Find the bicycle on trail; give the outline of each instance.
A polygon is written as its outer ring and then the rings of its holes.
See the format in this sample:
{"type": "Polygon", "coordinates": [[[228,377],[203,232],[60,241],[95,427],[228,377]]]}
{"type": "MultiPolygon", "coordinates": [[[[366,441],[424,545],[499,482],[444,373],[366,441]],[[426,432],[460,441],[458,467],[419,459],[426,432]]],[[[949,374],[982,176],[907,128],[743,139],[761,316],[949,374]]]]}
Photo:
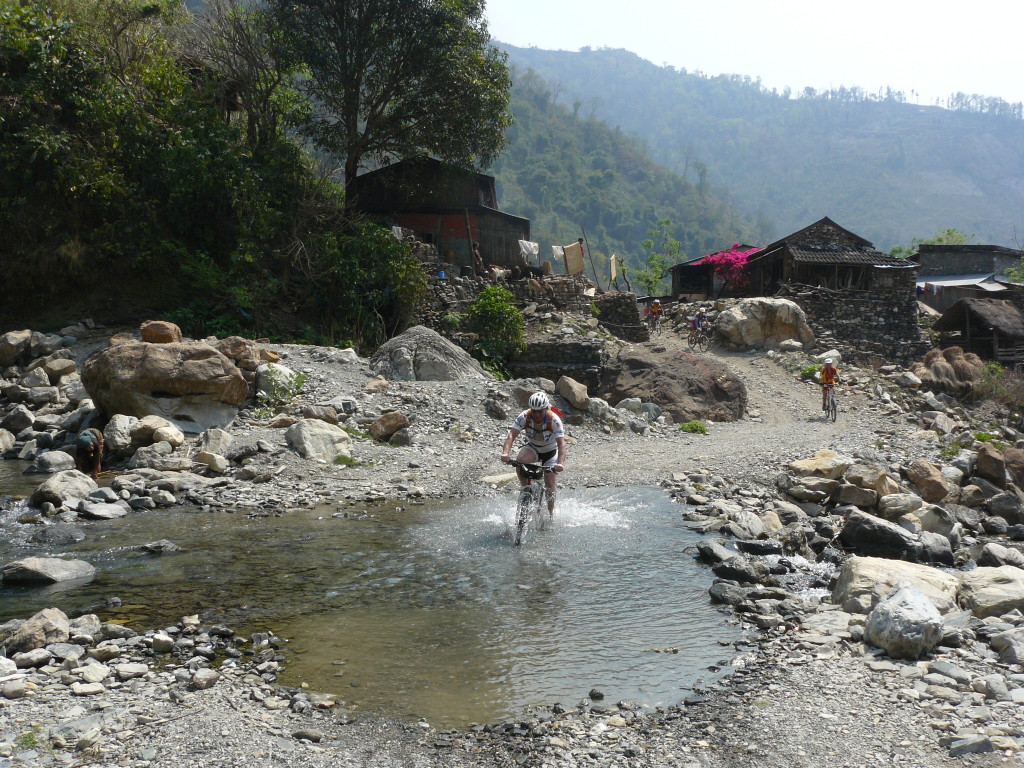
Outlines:
{"type": "Polygon", "coordinates": [[[834,385],[827,385],[826,390],[825,403],[823,407],[826,420],[836,421],[838,409],[834,385]]]}
{"type": "Polygon", "coordinates": [[[702,329],[691,330],[687,342],[691,350],[698,350],[701,352],[706,352],[710,346],[710,339],[706,331],[702,329]]]}
{"type": "Polygon", "coordinates": [[[533,530],[546,530],[553,519],[553,513],[547,509],[545,502],[546,489],[543,480],[544,475],[555,471],[553,467],[534,463],[521,462],[510,459],[509,464],[521,469],[526,481],[520,488],[516,509],[515,525],[512,538],[514,545],[518,546],[522,544],[533,530]]]}

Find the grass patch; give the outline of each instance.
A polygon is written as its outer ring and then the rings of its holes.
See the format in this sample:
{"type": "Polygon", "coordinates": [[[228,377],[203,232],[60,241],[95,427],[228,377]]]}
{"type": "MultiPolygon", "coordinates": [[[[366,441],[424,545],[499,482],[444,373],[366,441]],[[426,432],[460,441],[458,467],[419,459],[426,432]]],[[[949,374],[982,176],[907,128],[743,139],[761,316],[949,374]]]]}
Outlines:
{"type": "Polygon", "coordinates": [[[17,736],[14,740],[14,744],[22,750],[36,750],[40,748],[41,744],[39,740],[37,728],[26,732],[17,736]]]}
{"type": "Polygon", "coordinates": [[[678,424],[678,429],[683,432],[705,435],[707,434],[707,425],[703,422],[699,420],[695,420],[678,424]]]}
{"type": "Polygon", "coordinates": [[[333,462],[335,465],[348,467],[359,466],[359,461],[352,457],[347,456],[340,454],[334,458],[333,462]]]}

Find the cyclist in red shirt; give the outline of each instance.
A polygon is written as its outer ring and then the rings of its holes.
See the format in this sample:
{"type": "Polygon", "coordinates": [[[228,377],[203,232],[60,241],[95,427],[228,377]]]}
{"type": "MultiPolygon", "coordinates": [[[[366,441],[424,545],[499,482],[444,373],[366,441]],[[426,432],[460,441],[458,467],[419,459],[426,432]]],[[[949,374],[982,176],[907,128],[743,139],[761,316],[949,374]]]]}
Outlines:
{"type": "Polygon", "coordinates": [[[827,391],[835,386],[839,381],[839,376],[837,368],[835,367],[831,358],[827,358],[819,372],[819,376],[821,384],[822,398],[822,409],[824,412],[826,405],[827,391]]]}

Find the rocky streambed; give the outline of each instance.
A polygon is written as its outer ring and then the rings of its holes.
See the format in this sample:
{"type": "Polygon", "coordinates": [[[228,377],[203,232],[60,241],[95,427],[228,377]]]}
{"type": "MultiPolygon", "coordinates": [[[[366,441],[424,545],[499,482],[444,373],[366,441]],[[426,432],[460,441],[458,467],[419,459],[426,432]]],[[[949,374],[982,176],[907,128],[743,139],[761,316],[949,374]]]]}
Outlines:
{"type": "MultiPolygon", "coordinates": [[[[650,712],[625,701],[607,702],[599,689],[580,701],[554,704],[510,721],[451,731],[362,715],[312,691],[276,685],[285,656],[272,636],[237,637],[230,628],[190,616],[165,627],[122,627],[81,616],[45,635],[7,648],[0,684],[0,760],[18,764],[209,765],[338,765],[747,765],[985,765],[1019,760],[1024,680],[1016,655],[1024,604],[1010,541],[1020,520],[1012,451],[975,439],[981,416],[919,389],[899,370],[845,370],[852,384],[843,401],[858,418],[830,425],[813,412],[817,391],[792,376],[801,355],[723,355],[747,385],[751,400],[743,421],[709,425],[708,436],[685,433],[630,403],[584,409],[568,421],[573,442],[565,487],[626,481],[661,483],[708,542],[699,553],[718,578],[708,598],[729,607],[752,646],[723,650],[734,671],[727,679],[694,690],[684,703],[650,712]],[[903,581],[928,596],[936,615],[891,612],[888,625],[871,618],[903,581]]],[[[49,530],[59,523],[89,529],[90,504],[142,516],[150,506],[185,503],[209,511],[237,509],[270,516],[328,501],[340,511],[383,499],[412,504],[425,497],[486,494],[509,480],[494,457],[516,398],[545,382],[377,382],[368,361],[320,348],[278,347],[279,358],[307,375],[305,396],[271,419],[243,411],[228,432],[245,449],[218,461],[184,464],[198,446],[189,439],[151,452],[108,485],[38,498],[22,524],[49,530]],[[358,426],[350,465],[304,457],[283,434],[311,408],[332,402],[358,426]],[[363,430],[395,411],[407,419],[406,435],[394,442],[371,439],[363,430]]],[[[68,366],[47,374],[55,389],[5,407],[5,417],[32,421],[12,434],[8,454],[36,461],[60,446],[61,425],[82,403],[60,395],[76,390],[68,366]]],[[[997,425],[1003,448],[1021,439],[1005,419],[997,425]]],[[[3,634],[29,631],[14,621],[3,634]]]]}

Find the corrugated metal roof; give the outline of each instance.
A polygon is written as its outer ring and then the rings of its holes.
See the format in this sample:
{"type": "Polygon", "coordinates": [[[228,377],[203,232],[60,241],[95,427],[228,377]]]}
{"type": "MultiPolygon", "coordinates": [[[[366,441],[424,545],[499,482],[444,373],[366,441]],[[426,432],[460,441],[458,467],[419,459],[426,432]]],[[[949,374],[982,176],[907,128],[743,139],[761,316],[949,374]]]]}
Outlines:
{"type": "Polygon", "coordinates": [[[918,279],[917,284],[923,286],[929,284],[938,286],[949,287],[977,285],[994,277],[994,273],[990,272],[988,273],[955,275],[929,276],[918,279]]]}
{"type": "Polygon", "coordinates": [[[876,250],[829,246],[800,246],[788,245],[795,262],[817,264],[857,265],[903,267],[918,266],[904,259],[890,256],[876,250]]]}

